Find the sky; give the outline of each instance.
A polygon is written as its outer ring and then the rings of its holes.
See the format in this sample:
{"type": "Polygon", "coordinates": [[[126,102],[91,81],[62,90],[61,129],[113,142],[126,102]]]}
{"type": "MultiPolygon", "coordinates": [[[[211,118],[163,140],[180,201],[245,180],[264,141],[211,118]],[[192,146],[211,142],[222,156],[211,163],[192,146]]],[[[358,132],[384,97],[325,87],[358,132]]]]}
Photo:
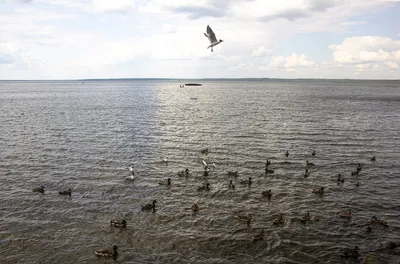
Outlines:
{"type": "Polygon", "coordinates": [[[342,79],[400,79],[400,0],[279,0],[118,0],[0,0],[0,80],[52,80],[106,78],[317,78],[342,79]],[[213,52],[208,48],[209,42],[205,35],[207,24],[213,29],[217,38],[225,41],[215,47],[213,52]]]}

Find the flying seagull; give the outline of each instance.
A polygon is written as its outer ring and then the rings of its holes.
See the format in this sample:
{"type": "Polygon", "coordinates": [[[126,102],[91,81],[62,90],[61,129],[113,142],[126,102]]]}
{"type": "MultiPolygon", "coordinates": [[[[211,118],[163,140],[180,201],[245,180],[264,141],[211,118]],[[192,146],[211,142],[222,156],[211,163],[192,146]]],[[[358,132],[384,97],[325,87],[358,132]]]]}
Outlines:
{"type": "Polygon", "coordinates": [[[215,46],[224,41],[220,39],[218,42],[215,34],[212,29],[211,29],[209,25],[207,27],[207,35],[205,32],[204,34],[209,40],[211,44],[207,49],[211,47],[211,51],[213,52],[213,46],[215,46]]]}

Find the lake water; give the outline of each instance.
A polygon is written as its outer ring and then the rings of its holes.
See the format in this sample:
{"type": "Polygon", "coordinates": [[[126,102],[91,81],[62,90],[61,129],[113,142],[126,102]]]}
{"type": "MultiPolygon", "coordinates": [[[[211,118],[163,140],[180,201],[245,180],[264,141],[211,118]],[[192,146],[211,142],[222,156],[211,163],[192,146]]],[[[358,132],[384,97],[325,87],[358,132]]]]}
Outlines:
{"type": "Polygon", "coordinates": [[[115,263],[95,256],[93,250],[118,245],[118,263],[347,263],[339,255],[345,248],[359,246],[361,255],[360,263],[400,263],[399,247],[393,250],[379,248],[379,242],[390,240],[400,243],[400,83],[395,81],[272,80],[268,81],[201,81],[204,86],[179,88],[179,81],[135,81],[0,82],[0,263],[115,263]],[[374,215],[388,222],[389,227],[372,226],[372,232],[368,233],[363,225],[374,215]],[[127,219],[127,229],[117,229],[109,225],[110,219],[127,219]],[[248,212],[254,216],[249,226],[234,217],[248,212]],[[203,161],[217,164],[207,177],[203,177],[203,161]],[[158,200],[155,212],[142,212],[140,206],[158,200]],[[135,166],[135,182],[126,181],[131,163],[135,166]],[[306,159],[314,163],[308,178],[304,177],[306,159]],[[337,214],[348,209],[352,209],[352,218],[348,221],[337,214]],[[270,159],[274,173],[265,175],[265,160],[270,159]],[[312,220],[303,224],[297,219],[309,211],[312,220]],[[274,226],[273,222],[281,212],[285,221],[282,226],[274,226]],[[323,197],[312,193],[312,189],[321,186],[326,188],[323,197]],[[251,237],[265,230],[264,240],[253,242],[251,237]],[[208,181],[211,191],[197,192],[197,188],[208,181]],[[172,178],[171,187],[159,186],[158,181],[172,178]],[[47,188],[45,194],[35,193],[31,189],[43,185],[47,188]],[[59,195],[59,191],[72,188],[72,198],[59,195]],[[186,168],[192,172],[188,177],[179,177],[177,172],[186,168]],[[263,198],[261,192],[267,189],[272,189],[272,199],[263,198]],[[251,176],[254,180],[250,187],[238,182],[251,176]],[[363,170],[358,176],[350,176],[360,162],[363,170]],[[195,215],[190,208],[196,201],[200,209],[195,215]],[[336,180],[338,172],[344,176],[344,182],[338,185],[336,180]],[[228,171],[239,171],[237,179],[228,175],[228,171]],[[235,183],[235,190],[228,189],[229,179],[235,183]],[[209,148],[209,155],[200,153],[203,148],[209,148]],[[168,156],[168,165],[161,161],[168,156]],[[369,161],[375,155],[376,161],[369,161]]]}

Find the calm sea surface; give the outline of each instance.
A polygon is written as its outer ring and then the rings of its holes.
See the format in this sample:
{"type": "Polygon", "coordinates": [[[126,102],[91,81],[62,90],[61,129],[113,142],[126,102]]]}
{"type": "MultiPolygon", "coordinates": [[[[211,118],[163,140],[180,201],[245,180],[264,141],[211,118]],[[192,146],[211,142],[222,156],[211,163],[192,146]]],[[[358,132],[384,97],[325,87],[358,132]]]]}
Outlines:
{"type": "Polygon", "coordinates": [[[95,256],[94,250],[117,245],[120,253],[116,263],[347,263],[338,256],[345,248],[357,246],[361,249],[360,263],[400,263],[400,250],[379,249],[380,241],[400,241],[400,84],[396,81],[289,81],[202,81],[203,87],[179,87],[179,81],[113,81],[59,82],[0,82],[0,263],[115,263],[95,256]],[[388,222],[388,228],[373,226],[369,234],[363,226],[374,215],[388,222]],[[128,225],[125,230],[109,226],[110,219],[127,219],[128,225]],[[217,165],[207,178],[203,177],[203,161],[217,165]],[[234,216],[248,213],[254,215],[249,227],[234,216]],[[143,212],[140,206],[158,200],[155,212],[143,212]],[[135,166],[135,182],[126,181],[131,163],[135,166]],[[306,159],[314,163],[308,178],[304,178],[306,159]],[[298,219],[309,210],[312,220],[303,225],[298,219]],[[337,213],[352,209],[352,218],[348,220],[339,217],[337,213]],[[265,175],[265,160],[270,159],[274,174],[265,175]],[[281,212],[285,221],[283,226],[274,226],[273,222],[281,212]],[[321,186],[326,188],[323,197],[312,193],[312,189],[321,186]],[[197,192],[197,188],[207,182],[211,184],[211,191],[197,192]],[[251,238],[261,231],[265,231],[264,240],[254,242],[251,238]],[[363,167],[359,176],[350,176],[359,162],[363,167]],[[171,187],[159,186],[158,181],[172,178],[171,187]],[[35,193],[31,189],[43,185],[47,188],[45,194],[35,193]],[[192,172],[188,177],[179,177],[177,172],[186,168],[192,172]],[[261,192],[267,189],[272,189],[272,199],[263,198],[261,192]],[[251,176],[254,180],[250,187],[238,182],[251,176]],[[71,198],[57,194],[69,188],[73,190],[71,198]],[[336,184],[337,173],[344,175],[344,184],[336,184]],[[196,201],[200,209],[195,215],[190,208],[196,201]],[[228,171],[239,171],[237,179],[228,175],[228,171]],[[229,179],[235,183],[235,190],[228,189],[229,179]],[[200,153],[203,148],[209,148],[209,155],[200,153]],[[168,165],[161,161],[168,156],[168,165]],[[375,163],[369,160],[376,155],[375,163]]]}

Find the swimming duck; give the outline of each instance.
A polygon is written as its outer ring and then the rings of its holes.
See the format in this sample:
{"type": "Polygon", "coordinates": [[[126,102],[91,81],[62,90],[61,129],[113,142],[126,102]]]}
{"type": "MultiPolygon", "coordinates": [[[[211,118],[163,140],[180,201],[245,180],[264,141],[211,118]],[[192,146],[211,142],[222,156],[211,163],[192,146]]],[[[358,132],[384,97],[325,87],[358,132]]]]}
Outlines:
{"type": "Polygon", "coordinates": [[[371,159],[371,161],[376,161],[376,157],[374,155],[371,159]]]}
{"type": "Polygon", "coordinates": [[[386,221],[378,219],[376,216],[373,216],[371,220],[371,223],[374,224],[378,224],[383,226],[388,227],[388,223],[386,221]]]}
{"type": "Polygon", "coordinates": [[[397,245],[395,242],[391,241],[385,241],[381,243],[380,242],[381,247],[387,249],[394,249],[398,246],[397,245]]]}
{"type": "Polygon", "coordinates": [[[316,155],[316,151],[315,150],[312,152],[312,156],[315,156],[316,155]]]}
{"type": "Polygon", "coordinates": [[[209,151],[209,149],[207,148],[202,150],[201,149],[201,153],[207,155],[209,151]]]}
{"type": "Polygon", "coordinates": [[[289,152],[287,151],[286,150],[285,156],[288,157],[289,156],[289,152]]]}
{"type": "Polygon", "coordinates": [[[303,216],[300,218],[301,223],[305,223],[311,219],[309,212],[307,210],[307,213],[303,216]]]}
{"type": "Polygon", "coordinates": [[[354,249],[345,249],[341,255],[340,253],[340,257],[347,259],[357,259],[361,256],[360,255],[358,251],[361,250],[356,246],[355,245],[354,249]]]}
{"type": "Polygon", "coordinates": [[[247,180],[240,180],[241,185],[242,184],[246,184],[250,186],[252,182],[252,177],[248,177],[250,178],[247,180]]]}
{"type": "Polygon", "coordinates": [[[344,180],[341,176],[341,174],[338,174],[337,178],[337,182],[341,182],[344,183],[344,180]]]}
{"type": "Polygon", "coordinates": [[[210,183],[208,183],[202,186],[198,187],[197,191],[209,191],[210,189],[210,183]]]}
{"type": "Polygon", "coordinates": [[[250,225],[252,219],[252,215],[250,214],[246,214],[248,215],[237,215],[236,218],[243,222],[246,222],[248,226],[249,225],[250,225]]]}
{"type": "Polygon", "coordinates": [[[268,167],[265,168],[265,172],[266,174],[270,173],[274,173],[274,170],[272,169],[268,169],[268,167]]]}
{"type": "Polygon", "coordinates": [[[210,170],[209,169],[208,165],[204,167],[203,175],[206,176],[208,176],[210,170]]]}
{"type": "Polygon", "coordinates": [[[193,204],[191,208],[193,212],[195,212],[199,211],[199,207],[196,203],[194,204],[193,204]]]}
{"type": "Polygon", "coordinates": [[[305,170],[304,178],[307,178],[309,175],[308,169],[305,170]]]}
{"type": "Polygon", "coordinates": [[[274,220],[273,224],[279,226],[279,225],[283,225],[284,222],[283,215],[281,212],[278,218],[274,220]]]}
{"type": "Polygon", "coordinates": [[[262,229],[257,235],[253,236],[253,242],[260,240],[263,240],[264,236],[264,230],[262,229]]]}
{"type": "Polygon", "coordinates": [[[234,176],[237,177],[238,175],[238,171],[232,172],[234,171],[228,171],[228,175],[230,176],[234,176]]]}
{"type": "Polygon", "coordinates": [[[147,204],[143,206],[142,204],[141,208],[142,206],[142,211],[147,210],[155,210],[155,204],[158,202],[155,200],[153,200],[152,204],[147,204]]]}
{"type": "Polygon", "coordinates": [[[128,225],[127,224],[126,220],[120,220],[122,221],[114,220],[110,220],[110,225],[118,228],[124,228],[128,225]]]}
{"type": "Polygon", "coordinates": [[[358,173],[361,172],[362,168],[360,163],[359,163],[356,170],[358,173]]]}
{"type": "Polygon", "coordinates": [[[232,180],[230,180],[229,187],[231,189],[235,189],[235,185],[233,184],[232,180]]]}
{"type": "Polygon", "coordinates": [[[171,185],[171,180],[169,177],[168,179],[163,181],[159,181],[159,185],[169,185],[167,186],[171,185]]]}
{"type": "Polygon", "coordinates": [[[190,172],[189,173],[189,169],[185,168],[187,169],[178,172],[178,176],[188,176],[190,172]]]}
{"type": "Polygon", "coordinates": [[[68,190],[62,191],[59,192],[59,195],[67,195],[71,197],[71,196],[72,191],[70,187],[68,190]]]}
{"type": "Polygon", "coordinates": [[[324,192],[325,187],[317,187],[319,188],[315,188],[312,190],[312,194],[313,193],[321,195],[325,193],[324,192]]]}
{"type": "Polygon", "coordinates": [[[266,167],[269,167],[267,166],[271,165],[271,163],[267,158],[266,163],[266,167]]]}
{"type": "Polygon", "coordinates": [[[33,192],[39,192],[43,194],[45,191],[45,187],[44,186],[40,186],[40,187],[33,188],[33,192]]]}
{"type": "Polygon", "coordinates": [[[339,216],[342,218],[350,219],[352,216],[351,209],[349,209],[345,211],[339,213],[339,216]]]}
{"type": "Polygon", "coordinates": [[[114,245],[112,250],[108,249],[103,249],[97,250],[93,253],[96,253],[94,254],[100,257],[116,257],[118,254],[117,249],[119,248],[115,245],[114,245]]]}
{"type": "Polygon", "coordinates": [[[306,162],[306,166],[315,166],[315,164],[310,162],[307,160],[306,162]]]}
{"type": "Polygon", "coordinates": [[[272,192],[269,188],[269,190],[266,190],[262,191],[262,196],[264,197],[271,198],[272,196],[272,192]]]}

